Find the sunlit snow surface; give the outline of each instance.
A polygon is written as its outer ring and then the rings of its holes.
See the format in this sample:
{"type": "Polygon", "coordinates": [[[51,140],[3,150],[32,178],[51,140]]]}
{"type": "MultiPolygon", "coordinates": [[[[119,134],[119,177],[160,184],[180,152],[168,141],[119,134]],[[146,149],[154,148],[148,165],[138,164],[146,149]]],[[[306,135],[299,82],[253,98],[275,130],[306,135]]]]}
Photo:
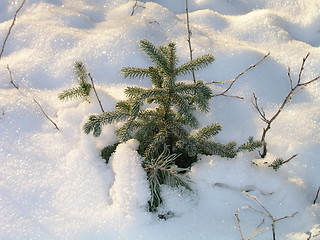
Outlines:
{"type": "MultiPolygon", "coordinates": [[[[100,106],[93,95],[91,103],[79,101],[67,103],[60,102],[57,96],[62,90],[75,85],[72,69],[74,61],[84,61],[95,80],[96,86],[105,110],[113,110],[115,102],[125,98],[123,91],[129,84],[150,87],[148,80],[127,80],[120,76],[119,69],[124,66],[146,67],[151,63],[139,49],[138,42],[146,38],[158,45],[172,41],[176,42],[180,63],[186,62],[189,57],[184,0],[160,0],[141,2],[130,17],[135,1],[119,0],[27,0],[19,14],[7,42],[0,66],[0,239],[66,240],[103,239],[181,240],[240,239],[234,212],[244,206],[260,207],[240,192],[248,189],[274,216],[280,218],[298,212],[294,217],[276,222],[277,240],[290,239],[297,240],[320,239],[320,204],[311,205],[320,183],[320,82],[315,82],[297,94],[274,122],[267,136],[269,154],[261,163],[258,152],[241,154],[235,159],[224,159],[216,156],[205,157],[193,166],[189,174],[193,193],[180,189],[163,188],[164,205],[159,209],[159,213],[174,212],[174,217],[165,221],[146,211],[146,204],[150,195],[145,173],[140,166],[142,159],[135,150],[138,143],[132,140],[119,146],[107,166],[99,157],[99,149],[116,141],[114,130],[118,126],[105,126],[99,138],[84,134],[81,129],[91,113],[100,113],[100,106]],[[276,172],[265,165],[279,157],[286,159],[294,154],[299,155],[276,172]],[[37,100],[59,127],[59,132],[45,117],[32,99],[37,100]],[[14,81],[21,89],[15,89],[11,83],[7,65],[11,70],[14,81]],[[262,165],[257,167],[252,161],[262,165]]],[[[229,93],[245,99],[221,97],[212,98],[210,114],[198,114],[202,125],[218,122],[224,127],[215,140],[225,143],[234,140],[241,144],[250,136],[260,139],[264,124],[250,102],[254,92],[267,116],[272,116],[290,90],[287,68],[291,69],[292,79],[297,79],[303,57],[310,51],[301,80],[308,81],[320,75],[320,2],[315,0],[189,0],[191,37],[194,57],[211,52],[217,60],[207,68],[198,72],[196,77],[207,82],[231,80],[270,51],[270,56],[257,67],[239,78],[229,93]]],[[[267,231],[253,239],[272,239],[270,218],[245,208],[240,213],[241,227],[246,238],[265,219],[261,228],[268,227],[267,231]]],[[[0,0],[0,43],[2,44],[21,0],[0,0]]],[[[226,86],[211,85],[214,93],[221,93],[226,86]]],[[[178,80],[190,80],[192,76],[186,76],[178,80]]]]}

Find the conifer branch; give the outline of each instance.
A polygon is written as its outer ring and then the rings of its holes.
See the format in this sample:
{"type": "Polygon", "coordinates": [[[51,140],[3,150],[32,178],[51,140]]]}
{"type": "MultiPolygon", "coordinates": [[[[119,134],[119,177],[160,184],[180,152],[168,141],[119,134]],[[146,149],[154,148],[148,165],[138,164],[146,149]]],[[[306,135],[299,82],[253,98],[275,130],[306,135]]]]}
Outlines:
{"type": "Polygon", "coordinates": [[[287,163],[297,156],[299,154],[294,154],[294,155],[287,159],[288,160],[284,160],[281,158],[277,158],[273,163],[268,166],[269,167],[273,168],[276,172],[283,164],[287,163]]]}
{"type": "Polygon", "coordinates": [[[80,98],[82,98],[85,94],[81,86],[76,86],[78,87],[72,87],[74,88],[67,89],[61,92],[58,96],[61,101],[65,101],[72,100],[80,98]]]}
{"type": "Polygon", "coordinates": [[[319,196],[320,191],[320,187],[319,187],[316,193],[315,200],[314,198],[313,204],[316,204],[317,200],[319,196]]]}
{"type": "Polygon", "coordinates": [[[94,91],[95,95],[97,99],[102,112],[103,113],[105,112],[103,108],[102,104],[95,88],[94,82],[92,77],[90,72],[89,74],[88,72],[88,75],[91,81],[92,87],[94,91]]]}
{"type": "Polygon", "coordinates": [[[120,72],[124,77],[125,78],[131,78],[129,79],[138,78],[144,78],[150,75],[150,73],[149,69],[140,68],[134,67],[125,67],[121,68],[120,72]]]}
{"type": "Polygon", "coordinates": [[[312,83],[320,79],[320,76],[317,77],[305,82],[302,82],[302,75],[304,68],[305,63],[310,54],[309,52],[303,59],[300,69],[299,73],[298,78],[295,85],[293,85],[293,82],[290,71],[290,68],[288,68],[288,72],[287,74],[289,79],[290,85],[290,91],[284,99],[281,105],[280,106],[271,118],[267,118],[265,113],[261,107],[259,107],[258,103],[257,98],[253,92],[253,96],[252,103],[255,108],[259,114],[262,120],[262,121],[266,123],[266,127],[263,130],[261,138],[261,142],[263,142],[263,149],[262,153],[260,153],[261,158],[265,157],[267,153],[267,144],[265,140],[267,132],[271,129],[271,125],[276,118],[277,118],[284,108],[292,98],[295,94],[302,90],[303,88],[312,83]]]}
{"type": "Polygon", "coordinates": [[[130,116],[130,114],[125,112],[115,111],[109,111],[111,112],[106,112],[102,114],[98,115],[92,115],[89,117],[89,121],[83,126],[83,129],[86,134],[88,134],[92,131],[94,136],[100,136],[101,132],[101,129],[103,125],[110,124],[116,122],[123,121],[127,120],[130,116]]]}
{"type": "Polygon", "coordinates": [[[23,0],[22,2],[16,11],[14,15],[13,21],[12,22],[10,26],[6,36],[2,45],[2,47],[0,53],[0,60],[2,57],[3,53],[5,49],[5,46],[13,28],[16,21],[17,16],[20,11],[25,3],[26,0],[23,0]]]}
{"type": "Polygon", "coordinates": [[[245,150],[249,151],[250,152],[251,152],[258,148],[262,146],[264,144],[260,141],[254,141],[254,138],[253,137],[249,137],[247,142],[243,143],[238,149],[238,151],[245,150]]]}
{"type": "MultiPolygon", "coordinates": [[[[185,1],[186,5],[186,9],[185,7],[186,14],[186,18],[187,30],[188,36],[187,40],[189,48],[189,51],[190,61],[193,61],[193,51],[191,41],[191,37],[192,33],[190,29],[189,11],[189,5],[188,0],[185,1]]],[[[195,73],[195,69],[191,69],[192,77],[195,84],[196,82],[195,73]]]]}
{"type": "MultiPolygon", "coordinates": [[[[158,49],[155,45],[146,39],[140,41],[140,46],[144,52],[148,55],[152,62],[161,67],[162,69],[163,70],[168,73],[169,72],[169,68],[168,63],[166,57],[163,53],[163,52],[158,49]]],[[[168,46],[170,44],[169,42],[168,46]]]]}
{"type": "Polygon", "coordinates": [[[86,68],[83,62],[79,61],[76,61],[74,65],[74,71],[76,78],[77,83],[78,81],[78,86],[65,90],[58,95],[59,99],[63,101],[66,101],[74,99],[81,98],[85,100],[86,101],[90,102],[90,98],[89,100],[90,93],[92,86],[88,81],[88,73],[86,68]]]}
{"type": "Polygon", "coordinates": [[[214,81],[206,84],[223,84],[230,83],[230,85],[222,92],[218,94],[214,94],[213,97],[222,96],[228,97],[232,97],[241,99],[245,99],[244,98],[240,96],[226,95],[227,92],[232,88],[235,83],[239,78],[250,70],[257,67],[260,63],[264,61],[270,54],[271,53],[268,53],[262,57],[258,62],[252,65],[251,65],[246,69],[237,75],[234,79],[222,82],[218,82],[214,81]]]}
{"type": "Polygon", "coordinates": [[[193,137],[194,138],[198,141],[205,141],[216,135],[222,129],[220,124],[216,123],[213,123],[213,124],[206,126],[199,130],[193,137]]]}
{"type": "MultiPolygon", "coordinates": [[[[195,59],[191,60],[186,63],[181,65],[181,66],[176,69],[176,74],[179,75],[184,75],[201,69],[206,67],[215,60],[212,54],[206,54],[195,59]]],[[[197,81],[193,82],[196,83],[196,82],[197,81]]]]}

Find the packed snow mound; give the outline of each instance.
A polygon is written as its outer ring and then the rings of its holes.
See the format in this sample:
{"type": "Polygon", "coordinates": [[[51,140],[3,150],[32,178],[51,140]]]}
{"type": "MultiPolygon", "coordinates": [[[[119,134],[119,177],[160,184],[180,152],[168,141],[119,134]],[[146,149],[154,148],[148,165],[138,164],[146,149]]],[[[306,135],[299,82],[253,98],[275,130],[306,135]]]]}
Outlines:
{"type": "Polygon", "coordinates": [[[137,152],[138,147],[139,143],[135,140],[132,139],[125,143],[118,145],[116,150],[110,161],[111,166],[115,175],[115,180],[113,185],[109,193],[112,200],[113,205],[117,207],[123,211],[124,209],[130,218],[133,211],[140,209],[143,214],[147,208],[147,203],[150,198],[150,194],[148,182],[146,177],[146,173],[142,167],[142,163],[143,159],[137,152]]]}
{"type": "MultiPolygon", "coordinates": [[[[162,186],[163,204],[158,212],[170,218],[161,221],[157,215],[146,211],[150,194],[146,175],[141,166],[142,158],[137,152],[138,144],[134,139],[119,145],[107,164],[101,159],[100,151],[103,147],[118,142],[114,131],[122,124],[106,125],[98,138],[85,134],[82,128],[90,115],[102,113],[96,98],[91,92],[90,103],[85,101],[61,102],[57,96],[62,90],[75,86],[73,67],[74,61],[83,61],[91,74],[105,111],[115,110],[115,103],[126,98],[124,91],[127,86],[152,87],[149,79],[134,80],[122,78],[120,68],[125,66],[148,67],[151,63],[138,44],[141,39],[148,39],[158,46],[172,41],[177,43],[177,52],[180,64],[188,61],[189,55],[184,1],[156,0],[152,1],[106,0],[27,0],[18,14],[0,61],[0,239],[70,240],[99,239],[186,240],[241,239],[234,214],[236,210],[248,205],[259,208],[257,204],[242,193],[243,190],[256,197],[275,217],[295,216],[276,222],[277,240],[291,240],[320,239],[320,216],[319,199],[312,205],[320,185],[319,164],[320,82],[316,81],[295,95],[274,122],[267,136],[268,154],[265,159],[260,159],[258,151],[250,153],[242,152],[234,160],[213,156],[202,156],[200,161],[194,164],[188,174],[193,191],[162,186]],[[295,154],[299,154],[276,172],[267,166],[278,157],[287,159],[295,154]],[[59,130],[44,116],[43,111],[57,124],[59,130]],[[20,89],[15,88],[10,81],[14,82],[20,89]]],[[[320,56],[320,2],[312,0],[227,0],[189,0],[191,39],[194,57],[209,53],[215,55],[215,61],[205,69],[196,72],[196,78],[206,81],[216,95],[226,89],[228,85],[208,83],[229,81],[270,52],[269,56],[259,65],[244,74],[237,80],[228,94],[235,97],[214,97],[210,103],[211,111],[204,114],[196,113],[202,126],[219,121],[223,129],[214,139],[224,144],[234,140],[240,145],[251,136],[258,140],[265,125],[251,103],[254,92],[267,117],[273,116],[290,90],[288,66],[294,83],[298,80],[303,57],[310,52],[300,79],[304,83],[319,76],[320,56]]],[[[272,236],[270,219],[247,209],[241,209],[240,214],[242,231],[248,236],[265,218],[264,226],[270,229],[255,238],[268,239],[272,236]]],[[[4,41],[21,0],[0,0],[0,44],[4,41]]],[[[182,76],[177,80],[191,80],[191,76],[182,76]]]]}

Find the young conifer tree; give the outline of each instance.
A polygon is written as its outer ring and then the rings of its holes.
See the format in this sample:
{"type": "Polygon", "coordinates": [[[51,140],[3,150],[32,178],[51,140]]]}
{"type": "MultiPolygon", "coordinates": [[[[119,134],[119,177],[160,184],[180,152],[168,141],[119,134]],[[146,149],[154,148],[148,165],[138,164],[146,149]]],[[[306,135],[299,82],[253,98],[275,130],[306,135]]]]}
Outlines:
{"type": "MultiPolygon", "coordinates": [[[[209,111],[209,101],[212,96],[212,90],[201,81],[194,83],[189,83],[177,81],[177,77],[205,67],[214,61],[213,55],[207,54],[180,65],[178,64],[178,60],[176,52],[176,45],[173,43],[157,47],[148,40],[141,40],[140,45],[141,49],[147,54],[153,64],[147,68],[131,67],[125,67],[121,69],[122,75],[126,78],[149,78],[153,84],[151,89],[134,86],[128,87],[124,90],[128,100],[119,101],[116,105],[116,110],[97,115],[91,115],[88,122],[84,126],[85,133],[93,132],[93,136],[100,136],[102,125],[120,122],[125,123],[116,132],[119,142],[125,142],[131,138],[135,138],[140,142],[139,153],[147,159],[157,159],[163,152],[167,145],[171,154],[179,154],[174,163],[182,168],[190,167],[193,162],[197,161],[198,154],[213,155],[218,155],[231,158],[235,157],[237,153],[236,143],[232,142],[226,145],[214,142],[211,138],[220,131],[221,127],[218,123],[214,123],[199,130],[194,134],[190,134],[191,130],[198,128],[199,122],[194,115],[195,111],[205,112],[209,111]],[[142,108],[146,104],[152,104],[153,108],[142,108]]],[[[103,152],[104,156],[107,160],[116,147],[117,143],[115,145],[107,146],[103,152]]]]}
{"type": "Polygon", "coordinates": [[[89,97],[92,86],[89,82],[88,77],[88,73],[85,66],[83,62],[79,61],[76,61],[74,65],[74,72],[76,77],[76,81],[80,84],[76,87],[65,90],[58,95],[59,99],[63,101],[73,100],[77,99],[81,99],[81,98],[89,102],[90,102],[89,97]]]}

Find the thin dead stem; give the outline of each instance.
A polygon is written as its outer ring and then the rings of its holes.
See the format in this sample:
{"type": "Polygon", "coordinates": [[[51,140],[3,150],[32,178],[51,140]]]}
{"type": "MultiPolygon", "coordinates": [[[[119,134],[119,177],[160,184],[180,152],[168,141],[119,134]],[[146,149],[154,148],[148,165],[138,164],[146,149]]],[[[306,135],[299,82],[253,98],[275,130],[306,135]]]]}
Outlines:
{"type": "Polygon", "coordinates": [[[136,0],[134,5],[132,9],[131,15],[129,16],[133,16],[135,12],[135,11],[138,7],[145,8],[142,6],[138,5],[138,0],[136,0]]]}
{"type": "MultiPolygon", "coordinates": [[[[48,116],[38,101],[34,98],[32,98],[33,102],[39,107],[41,111],[48,120],[54,125],[57,130],[60,130],[56,123],[48,116]]],[[[11,70],[10,69],[8,64],[7,67],[7,68],[9,72],[10,78],[10,82],[14,87],[15,88],[25,95],[17,85],[17,84],[14,83],[11,70]]]]}
{"type": "Polygon", "coordinates": [[[7,63],[7,68],[9,75],[10,79],[10,83],[17,89],[19,89],[19,86],[14,83],[11,70],[8,64],[7,63]]]}
{"type": "Polygon", "coordinates": [[[293,84],[293,80],[291,76],[291,72],[289,67],[287,74],[289,79],[290,87],[290,91],[284,99],[281,105],[280,106],[271,118],[267,118],[265,113],[263,109],[258,105],[258,99],[254,93],[253,92],[253,97],[251,101],[253,105],[257,111],[260,116],[261,120],[266,123],[266,127],[263,130],[261,138],[261,142],[263,142],[263,149],[262,153],[260,153],[261,158],[265,157],[267,153],[267,144],[265,140],[267,132],[271,129],[271,125],[276,118],[277,118],[284,108],[292,98],[294,95],[301,91],[305,87],[310,84],[320,79],[320,76],[317,77],[305,82],[302,82],[302,74],[304,69],[305,63],[310,54],[309,52],[303,59],[300,69],[299,73],[298,78],[295,85],[293,84]]]}
{"type": "Polygon", "coordinates": [[[234,78],[230,80],[222,82],[219,82],[213,81],[207,84],[225,84],[230,83],[230,85],[222,92],[218,94],[215,94],[212,96],[217,97],[217,96],[232,97],[241,99],[245,99],[243,97],[239,96],[227,95],[226,93],[232,88],[235,83],[239,78],[250,70],[257,67],[260,63],[264,61],[270,54],[271,53],[268,53],[262,57],[257,63],[251,65],[246,69],[240,73],[234,78]]]}
{"type": "Polygon", "coordinates": [[[25,3],[26,0],[23,0],[21,4],[17,10],[16,11],[14,15],[13,21],[12,22],[10,26],[6,36],[2,45],[2,47],[0,53],[0,60],[2,57],[3,53],[5,49],[5,46],[9,37],[13,27],[14,27],[16,20],[17,16],[19,12],[22,8],[25,3]]]}
{"type": "MultiPolygon", "coordinates": [[[[186,13],[186,20],[188,36],[187,40],[189,48],[189,53],[190,59],[192,62],[193,58],[193,51],[191,41],[192,31],[191,33],[190,27],[189,10],[189,5],[188,0],[185,1],[186,7],[185,9],[186,13]]],[[[192,70],[192,75],[194,83],[196,83],[195,72],[196,71],[192,70]]]]}
{"type": "MultiPolygon", "coordinates": [[[[235,215],[236,215],[239,232],[242,239],[246,240],[243,236],[242,231],[240,226],[239,211],[241,209],[249,209],[265,216],[266,216],[271,219],[272,223],[271,222],[272,234],[272,239],[275,240],[276,240],[276,222],[289,218],[293,218],[298,212],[293,213],[293,214],[278,218],[274,217],[266,207],[254,196],[246,192],[243,192],[244,195],[249,198],[253,200],[262,210],[260,210],[250,206],[245,206],[237,210],[235,215]]],[[[262,227],[260,223],[258,227],[262,227]]]]}
{"type": "Polygon", "coordinates": [[[34,98],[33,99],[33,100],[40,109],[46,118],[54,125],[57,130],[60,130],[57,125],[46,113],[43,109],[39,102],[34,98]]]}
{"type": "Polygon", "coordinates": [[[316,202],[319,196],[320,188],[320,187],[319,187],[316,194],[315,198],[313,202],[313,204],[316,204],[316,202]]]}
{"type": "Polygon", "coordinates": [[[250,240],[254,237],[268,230],[268,228],[264,228],[260,229],[260,228],[264,223],[264,218],[261,222],[250,234],[247,238],[244,237],[241,226],[241,222],[239,214],[240,210],[244,208],[239,208],[241,209],[237,209],[234,215],[235,215],[237,222],[237,226],[241,239],[242,240],[250,240]]]}
{"type": "Polygon", "coordinates": [[[103,113],[105,112],[103,108],[102,104],[96,90],[94,82],[92,77],[90,73],[88,73],[88,75],[91,81],[93,89],[95,93],[95,95],[97,99],[101,109],[103,113]]]}
{"type": "Polygon", "coordinates": [[[291,156],[291,157],[284,161],[283,162],[282,164],[288,163],[290,161],[298,155],[299,154],[295,154],[291,156]]]}

